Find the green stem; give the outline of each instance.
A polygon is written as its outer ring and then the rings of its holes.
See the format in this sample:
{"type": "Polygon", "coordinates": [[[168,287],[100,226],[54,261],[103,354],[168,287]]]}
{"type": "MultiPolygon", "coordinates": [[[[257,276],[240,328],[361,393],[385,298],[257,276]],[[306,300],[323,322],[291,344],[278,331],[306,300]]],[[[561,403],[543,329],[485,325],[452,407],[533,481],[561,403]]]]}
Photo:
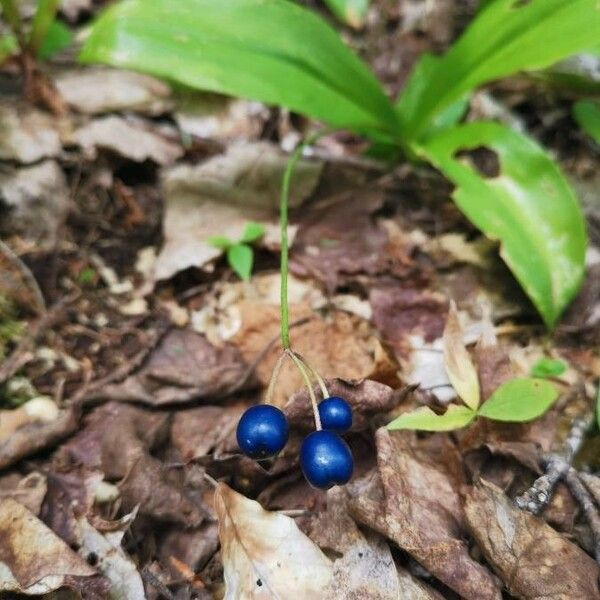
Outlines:
{"type": "Polygon", "coordinates": [[[50,27],[54,21],[60,0],[39,0],[37,10],[34,17],[29,42],[29,48],[32,55],[36,57],[47,34],[50,27]]]}
{"type": "Polygon", "coordinates": [[[289,198],[291,182],[294,170],[306,147],[314,143],[317,140],[331,131],[327,131],[316,132],[310,135],[294,150],[289,159],[283,176],[281,192],[280,207],[280,228],[281,250],[280,271],[281,275],[280,300],[280,312],[281,342],[284,350],[290,349],[289,324],[288,285],[289,259],[288,226],[289,198]]]}
{"type": "Polygon", "coordinates": [[[286,358],[287,354],[285,351],[279,357],[276,363],[271,376],[266,393],[264,403],[267,404],[272,404],[272,402],[275,386],[276,383],[280,374],[284,359],[286,358]]]}
{"type": "Polygon", "coordinates": [[[304,364],[290,349],[286,349],[286,352],[294,362],[303,377],[310,399],[314,417],[316,429],[321,431],[322,427],[316,397],[313,390],[311,381],[304,364]]]}
{"type": "Polygon", "coordinates": [[[319,386],[324,399],[329,397],[329,393],[326,387],[325,383],[323,379],[313,366],[309,363],[297,352],[293,352],[297,357],[306,367],[312,374],[314,378],[317,382],[319,386]]]}

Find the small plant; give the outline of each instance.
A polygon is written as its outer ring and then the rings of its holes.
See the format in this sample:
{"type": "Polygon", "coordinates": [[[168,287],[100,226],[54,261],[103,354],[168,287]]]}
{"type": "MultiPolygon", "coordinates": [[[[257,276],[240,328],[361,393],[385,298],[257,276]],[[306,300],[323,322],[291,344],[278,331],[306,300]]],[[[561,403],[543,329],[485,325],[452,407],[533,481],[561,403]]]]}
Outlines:
{"type": "Polygon", "coordinates": [[[11,30],[11,34],[4,36],[0,41],[0,64],[9,57],[19,54],[27,54],[35,58],[46,59],[71,44],[73,37],[69,28],[55,18],[60,4],[60,0],[39,0],[36,11],[29,30],[27,30],[19,11],[19,4],[14,0],[0,0],[3,18],[11,30]]]}
{"type": "Polygon", "coordinates": [[[579,287],[583,276],[586,241],[584,218],[573,191],[550,156],[533,140],[496,122],[460,123],[475,88],[518,72],[544,69],[562,59],[600,44],[600,9],[597,0],[488,0],[465,32],[443,56],[422,55],[397,102],[390,101],[369,69],[342,43],[337,33],[314,13],[287,0],[191,0],[187,2],[127,0],[110,7],[95,23],[79,57],[82,61],[106,63],[151,73],[192,87],[227,94],[242,96],[287,107],[332,125],[364,135],[373,141],[372,154],[427,160],[455,184],[454,200],[463,213],[482,231],[501,245],[500,254],[536,307],[548,327],[552,327],[579,287]],[[497,158],[498,173],[482,174],[469,153],[483,147],[497,158]]]}
{"type": "Polygon", "coordinates": [[[249,280],[252,272],[254,257],[254,251],[250,244],[260,239],[264,234],[264,226],[258,223],[250,222],[246,224],[241,237],[238,241],[234,241],[224,236],[216,236],[208,238],[208,244],[225,251],[229,265],[242,280],[249,280]]]}

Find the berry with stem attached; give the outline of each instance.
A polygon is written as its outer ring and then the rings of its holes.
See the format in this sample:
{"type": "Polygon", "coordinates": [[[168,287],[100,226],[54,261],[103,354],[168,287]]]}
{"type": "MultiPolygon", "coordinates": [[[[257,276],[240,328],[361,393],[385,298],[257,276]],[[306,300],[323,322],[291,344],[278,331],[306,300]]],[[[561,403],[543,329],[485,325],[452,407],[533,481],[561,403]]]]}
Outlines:
{"type": "Polygon", "coordinates": [[[238,424],[236,434],[238,444],[243,453],[252,458],[261,459],[277,455],[284,447],[288,440],[289,434],[289,428],[287,420],[283,412],[275,406],[264,404],[259,404],[251,407],[245,411],[238,424]]]}
{"type": "Polygon", "coordinates": [[[322,428],[340,434],[347,432],[351,428],[353,419],[352,410],[347,401],[340,397],[336,396],[331,396],[321,401],[318,405],[318,409],[320,417],[322,428]]]}
{"type": "Polygon", "coordinates": [[[350,480],[353,470],[353,459],[350,449],[344,440],[332,431],[321,430],[312,432],[303,441],[300,452],[300,465],[305,477],[312,486],[322,489],[328,489],[336,485],[344,485],[350,480]]]}

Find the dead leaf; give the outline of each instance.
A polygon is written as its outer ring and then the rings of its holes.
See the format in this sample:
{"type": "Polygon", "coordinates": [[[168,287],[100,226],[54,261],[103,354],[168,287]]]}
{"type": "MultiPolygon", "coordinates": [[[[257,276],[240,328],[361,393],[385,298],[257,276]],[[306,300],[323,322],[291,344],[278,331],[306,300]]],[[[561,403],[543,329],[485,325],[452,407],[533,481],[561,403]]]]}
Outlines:
{"type": "Polygon", "coordinates": [[[343,555],[333,562],[333,578],[328,589],[323,592],[323,597],[344,600],[353,600],[360,598],[375,600],[396,600],[400,598],[408,600],[437,600],[442,598],[427,585],[419,581],[407,571],[395,565],[389,546],[384,539],[372,531],[363,533],[358,528],[348,512],[349,495],[344,488],[337,487],[327,492],[327,510],[321,513],[311,526],[310,536],[320,547],[343,555]]]}
{"type": "Polygon", "coordinates": [[[296,600],[320,599],[332,576],[332,565],[328,558],[297,527],[292,518],[278,513],[265,511],[257,502],[248,499],[221,483],[215,493],[215,507],[219,520],[219,532],[226,590],[225,600],[277,599],[296,600]]]}
{"type": "Polygon", "coordinates": [[[93,556],[98,565],[98,569],[111,584],[109,593],[111,600],[147,600],[142,579],[134,563],[121,547],[121,540],[131,519],[122,520],[123,525],[120,529],[103,534],[96,530],[84,517],[78,520],[80,554],[85,557],[93,556]]]}
{"type": "Polygon", "coordinates": [[[600,572],[598,564],[588,555],[541,520],[527,512],[519,510],[500,489],[486,482],[482,482],[467,493],[465,508],[468,526],[486,558],[503,581],[511,595],[526,600],[539,600],[550,598],[558,600],[591,599],[599,597],[598,579],[600,572]]]}
{"type": "MultiPolygon", "coordinates": [[[[306,359],[325,379],[337,377],[348,380],[359,380],[370,377],[373,373],[376,364],[374,358],[375,340],[369,325],[361,319],[340,311],[333,310],[327,320],[317,316],[305,323],[293,328],[291,336],[294,349],[306,359]]],[[[242,324],[241,328],[232,341],[240,350],[247,362],[251,363],[278,334],[279,308],[273,305],[268,305],[263,302],[244,302],[239,307],[242,324]]],[[[283,365],[274,396],[274,403],[279,406],[283,406],[292,394],[304,387],[304,381],[291,361],[286,361],[283,365]]],[[[267,384],[280,351],[278,347],[274,347],[257,366],[256,375],[263,385],[267,384]]],[[[307,306],[291,305],[291,321],[313,314],[307,306]]]]}
{"type": "Polygon", "coordinates": [[[69,206],[69,194],[65,177],[57,163],[51,160],[46,160],[32,166],[17,169],[8,168],[0,173],[0,208],[4,209],[0,223],[0,234],[13,235],[18,234],[28,240],[42,243],[44,247],[53,247],[56,240],[58,229],[65,219],[69,206]]]}
{"type": "Polygon", "coordinates": [[[40,421],[31,423],[19,428],[3,441],[0,441],[0,469],[4,468],[53,445],[65,438],[76,430],[78,423],[77,413],[72,409],[59,411],[57,418],[49,422],[40,421]]]}
{"type": "Polygon", "coordinates": [[[21,504],[35,515],[39,515],[42,504],[47,491],[47,485],[46,476],[38,471],[33,471],[25,477],[21,477],[18,473],[11,473],[0,478],[0,498],[11,498],[21,504]]]}
{"type": "Polygon", "coordinates": [[[50,158],[58,156],[62,150],[57,121],[49,114],[33,109],[17,109],[17,102],[8,104],[3,101],[0,105],[0,160],[13,160],[25,164],[33,163],[45,158],[50,158]]]}
{"type": "Polygon", "coordinates": [[[138,372],[130,376],[120,383],[107,385],[87,397],[97,399],[113,399],[119,401],[136,401],[155,406],[161,406],[176,402],[184,402],[225,393],[244,376],[247,367],[236,348],[228,344],[221,348],[215,348],[202,336],[189,329],[174,329],[166,335],[138,372]]]}
{"type": "Polygon", "coordinates": [[[303,212],[291,255],[291,271],[298,276],[315,278],[323,282],[331,293],[351,275],[362,273],[373,274],[386,270],[387,265],[384,249],[389,240],[385,229],[377,224],[371,215],[382,206],[385,198],[383,191],[364,190],[360,192],[354,191],[333,198],[303,212]]]}
{"type": "Polygon", "coordinates": [[[23,506],[11,499],[0,500],[0,591],[25,593],[29,595],[45,593],[58,589],[64,585],[67,577],[87,577],[95,575],[95,571],[66,544],[23,506]]]}
{"type": "Polygon", "coordinates": [[[376,433],[378,457],[378,476],[358,483],[351,487],[352,500],[350,505],[353,516],[361,522],[388,537],[409,553],[433,575],[467,600],[500,599],[500,591],[494,578],[484,567],[471,558],[464,537],[463,521],[464,517],[458,492],[460,461],[447,447],[438,449],[435,460],[407,443],[410,434],[400,433],[391,434],[383,428],[376,433]]]}
{"type": "MultiPolygon", "coordinates": [[[[368,426],[369,418],[377,414],[389,412],[401,401],[402,395],[386,385],[369,379],[349,381],[338,378],[326,381],[327,389],[331,395],[343,397],[351,406],[353,411],[353,430],[362,429],[368,426]]],[[[301,388],[288,400],[283,409],[292,427],[314,427],[313,414],[308,393],[305,388],[301,388]]]]}
{"type": "Polygon", "coordinates": [[[179,143],[161,134],[157,128],[152,129],[149,124],[141,120],[135,120],[113,115],[94,119],[74,132],[73,139],[91,159],[95,158],[98,148],[110,150],[126,158],[136,162],[151,160],[161,165],[171,164],[178,158],[183,155],[183,149],[179,143]]]}
{"type": "Polygon", "coordinates": [[[124,111],[131,111],[152,115],[157,115],[167,112],[174,103],[169,99],[171,91],[166,83],[147,75],[124,70],[88,66],[84,68],[60,73],[54,80],[57,89],[66,103],[79,112],[92,115],[124,111]]]}
{"type": "Polygon", "coordinates": [[[446,370],[453,387],[462,401],[474,411],[478,408],[480,400],[480,392],[478,375],[463,340],[464,334],[454,302],[451,302],[443,335],[443,351],[446,370]]]}
{"type": "Polygon", "coordinates": [[[509,380],[517,376],[510,359],[507,348],[499,345],[495,339],[486,341],[482,338],[475,346],[474,353],[478,371],[482,402],[488,399],[498,387],[509,380]]]}
{"type": "MultiPolygon", "coordinates": [[[[163,173],[163,188],[166,201],[166,211],[163,225],[164,245],[157,259],[154,276],[155,281],[167,279],[182,270],[192,267],[200,267],[222,254],[222,250],[209,245],[206,238],[217,235],[236,240],[241,236],[246,222],[253,221],[275,226],[280,193],[280,182],[289,157],[272,144],[262,143],[241,143],[230,146],[225,154],[214,157],[198,165],[179,165],[163,173]]],[[[320,178],[322,164],[314,161],[300,161],[295,171],[291,189],[290,204],[296,207],[313,192],[320,178]]]]}

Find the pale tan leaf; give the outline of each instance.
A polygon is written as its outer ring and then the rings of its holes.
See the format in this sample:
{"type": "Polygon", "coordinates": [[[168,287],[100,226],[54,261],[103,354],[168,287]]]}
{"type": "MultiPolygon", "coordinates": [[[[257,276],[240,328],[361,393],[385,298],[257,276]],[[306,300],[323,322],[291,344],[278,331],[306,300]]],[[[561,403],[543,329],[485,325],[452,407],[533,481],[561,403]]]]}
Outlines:
{"type": "Polygon", "coordinates": [[[470,408],[476,411],[480,400],[480,392],[477,372],[463,341],[463,332],[454,303],[451,303],[443,335],[443,353],[446,370],[451,383],[460,398],[470,408]]]}
{"type": "Polygon", "coordinates": [[[317,600],[323,598],[323,592],[332,577],[332,563],[316,545],[298,529],[293,519],[279,513],[266,511],[256,502],[248,499],[220,483],[215,493],[215,507],[219,521],[219,532],[226,590],[225,600],[275,599],[280,600],[317,600]]]}

